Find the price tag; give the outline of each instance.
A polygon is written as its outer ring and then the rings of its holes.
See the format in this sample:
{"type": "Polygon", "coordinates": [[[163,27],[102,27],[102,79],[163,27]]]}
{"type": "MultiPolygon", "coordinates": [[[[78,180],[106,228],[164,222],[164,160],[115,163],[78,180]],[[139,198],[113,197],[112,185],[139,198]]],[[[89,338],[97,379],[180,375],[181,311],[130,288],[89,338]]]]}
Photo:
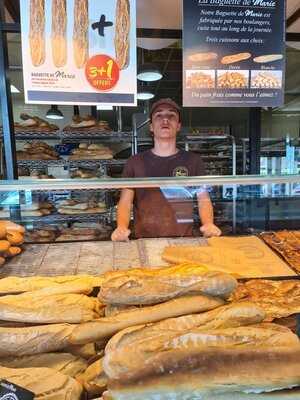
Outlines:
{"type": "Polygon", "coordinates": [[[0,400],[33,400],[34,398],[34,393],[17,385],[16,385],[5,380],[1,380],[0,383],[0,400]]]}

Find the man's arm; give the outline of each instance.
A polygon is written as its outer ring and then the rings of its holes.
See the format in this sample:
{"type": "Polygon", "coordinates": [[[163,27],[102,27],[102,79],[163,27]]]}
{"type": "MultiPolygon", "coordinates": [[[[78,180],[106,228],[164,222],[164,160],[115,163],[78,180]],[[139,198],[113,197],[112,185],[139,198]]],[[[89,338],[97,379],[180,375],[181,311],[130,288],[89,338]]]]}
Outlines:
{"type": "Polygon", "coordinates": [[[200,231],[202,232],[205,237],[220,236],[221,234],[221,230],[215,225],[214,224],[214,217],[213,208],[209,194],[205,191],[201,191],[197,196],[199,216],[201,221],[202,226],[200,227],[200,231]]]}
{"type": "Polygon", "coordinates": [[[128,228],[130,222],[131,210],[134,198],[134,190],[130,189],[122,189],[120,199],[117,208],[117,227],[114,231],[111,236],[112,241],[127,241],[129,236],[131,232],[128,228]]]}

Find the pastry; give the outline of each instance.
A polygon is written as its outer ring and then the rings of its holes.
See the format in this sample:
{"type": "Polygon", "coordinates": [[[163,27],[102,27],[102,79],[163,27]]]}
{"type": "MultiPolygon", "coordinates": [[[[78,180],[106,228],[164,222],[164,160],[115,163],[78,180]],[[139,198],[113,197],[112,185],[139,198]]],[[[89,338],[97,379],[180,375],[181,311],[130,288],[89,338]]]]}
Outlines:
{"type": "Polygon", "coordinates": [[[195,53],[188,56],[188,60],[192,62],[200,62],[198,63],[213,61],[217,59],[218,57],[217,53],[211,52],[205,52],[201,53],[195,53]]]}
{"type": "Polygon", "coordinates": [[[253,61],[257,63],[267,63],[277,61],[283,59],[283,55],[281,54],[271,54],[267,55],[264,55],[253,58],[253,61]]]}

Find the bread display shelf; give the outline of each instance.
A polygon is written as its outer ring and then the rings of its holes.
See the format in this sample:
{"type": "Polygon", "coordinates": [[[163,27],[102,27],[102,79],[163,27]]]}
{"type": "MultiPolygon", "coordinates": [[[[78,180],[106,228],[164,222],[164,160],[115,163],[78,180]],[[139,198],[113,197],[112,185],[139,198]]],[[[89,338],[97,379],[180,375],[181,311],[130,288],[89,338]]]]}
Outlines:
{"type": "Polygon", "coordinates": [[[95,167],[95,165],[124,165],[126,162],[126,160],[107,159],[81,160],[73,160],[60,159],[56,160],[19,160],[17,165],[22,167],[37,168],[44,168],[50,166],[61,166],[65,167],[86,166],[95,167]]]}
{"type": "MultiPolygon", "coordinates": [[[[61,140],[68,139],[72,140],[77,139],[77,140],[82,139],[90,140],[99,139],[107,141],[120,141],[124,140],[126,141],[131,140],[132,134],[131,132],[100,132],[98,133],[81,130],[67,131],[54,131],[30,130],[26,130],[22,131],[18,130],[15,133],[15,138],[18,140],[36,140],[40,139],[47,140],[61,140]]],[[[3,133],[1,130],[0,134],[2,137],[3,133]]]]}
{"type": "Polygon", "coordinates": [[[99,213],[83,214],[79,214],[65,215],[57,213],[53,213],[49,215],[45,216],[33,217],[24,217],[18,222],[26,223],[30,222],[37,223],[51,224],[55,223],[72,222],[76,221],[81,222],[96,222],[100,220],[103,221],[110,219],[110,210],[103,212],[99,213]]]}

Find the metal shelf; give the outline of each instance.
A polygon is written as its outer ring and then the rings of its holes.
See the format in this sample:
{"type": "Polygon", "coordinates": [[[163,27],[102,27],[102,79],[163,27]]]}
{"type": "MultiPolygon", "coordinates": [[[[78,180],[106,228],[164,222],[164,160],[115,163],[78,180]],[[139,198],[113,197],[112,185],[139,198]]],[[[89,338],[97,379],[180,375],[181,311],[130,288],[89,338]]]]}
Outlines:
{"type": "Polygon", "coordinates": [[[55,223],[78,222],[87,222],[108,221],[110,218],[110,210],[107,211],[102,213],[88,214],[79,214],[65,215],[57,213],[53,213],[49,215],[45,216],[37,217],[23,217],[18,221],[14,222],[21,223],[36,223],[51,224],[55,223]]]}
{"type": "MultiPolygon", "coordinates": [[[[90,140],[100,140],[113,142],[117,141],[118,142],[122,141],[131,142],[132,136],[132,132],[117,132],[113,131],[103,132],[95,133],[97,132],[88,132],[83,130],[69,131],[62,131],[58,131],[48,132],[25,131],[23,132],[19,131],[15,133],[15,140],[22,140],[26,141],[31,140],[90,140]]],[[[2,132],[0,132],[2,138],[2,132]]]]}
{"type": "Polygon", "coordinates": [[[100,166],[105,165],[124,165],[126,162],[126,160],[121,160],[111,159],[107,160],[103,159],[96,160],[77,160],[60,159],[56,160],[18,160],[18,165],[24,167],[39,168],[43,168],[51,166],[74,167],[79,166],[94,167],[98,165],[100,166]]]}

